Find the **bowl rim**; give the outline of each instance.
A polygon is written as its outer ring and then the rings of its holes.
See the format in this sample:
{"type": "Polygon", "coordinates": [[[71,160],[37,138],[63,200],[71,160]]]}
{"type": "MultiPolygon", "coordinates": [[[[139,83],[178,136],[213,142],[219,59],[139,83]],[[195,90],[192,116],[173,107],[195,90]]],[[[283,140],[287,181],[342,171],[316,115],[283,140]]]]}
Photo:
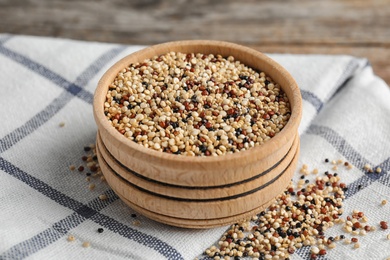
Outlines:
{"type": "MultiPolygon", "coordinates": [[[[278,63],[266,55],[254,49],[241,45],[229,42],[209,40],[186,40],[184,41],[176,41],[153,45],[132,53],[119,60],[106,71],[100,79],[95,90],[93,100],[93,114],[98,127],[101,132],[105,132],[118,143],[138,152],[142,154],[174,163],[176,162],[185,163],[195,162],[200,163],[211,163],[234,160],[242,160],[252,153],[269,154],[278,147],[288,139],[292,138],[297,131],[302,115],[302,101],[299,87],[294,79],[287,70],[278,63]],[[286,88],[290,88],[293,96],[289,96],[291,111],[290,119],[281,131],[273,137],[261,145],[253,147],[244,151],[218,156],[190,156],[171,154],[145,147],[127,138],[116,130],[109,122],[104,114],[104,104],[109,85],[119,72],[128,65],[136,58],[147,54],[146,58],[138,59],[137,62],[141,62],[156,55],[159,55],[185,47],[197,48],[199,46],[203,46],[211,49],[217,52],[222,49],[229,49],[247,55],[254,57],[255,60],[260,60],[264,63],[268,63],[273,69],[278,71],[278,74],[288,82],[288,86],[280,85],[284,92],[286,88]],[[293,133],[290,137],[288,133],[293,133]]],[[[239,61],[246,65],[252,67],[244,61],[239,61]]],[[[216,55],[219,53],[208,52],[216,55]]],[[[234,53],[230,54],[236,58],[234,53]]],[[[268,76],[269,72],[264,71],[268,76]]]]}

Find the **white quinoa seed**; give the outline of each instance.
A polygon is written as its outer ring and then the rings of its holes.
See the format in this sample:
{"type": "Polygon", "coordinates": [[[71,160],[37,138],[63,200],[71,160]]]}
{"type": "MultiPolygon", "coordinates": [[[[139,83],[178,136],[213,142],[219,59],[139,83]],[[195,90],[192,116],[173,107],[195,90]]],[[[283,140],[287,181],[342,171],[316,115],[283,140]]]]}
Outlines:
{"type": "Polygon", "coordinates": [[[90,246],[90,242],[84,241],[86,242],[83,242],[82,246],[85,248],[91,247],[90,246]]]}
{"type": "Polygon", "coordinates": [[[371,173],[372,169],[371,165],[367,164],[365,164],[363,168],[365,169],[363,170],[370,171],[371,173]]]}
{"type": "Polygon", "coordinates": [[[67,241],[71,242],[75,241],[75,237],[73,235],[70,235],[67,237],[67,241]]]}
{"type": "Polygon", "coordinates": [[[238,152],[262,144],[280,132],[290,117],[290,104],[288,98],[279,85],[270,78],[263,72],[258,72],[231,58],[226,59],[219,55],[187,54],[171,52],[164,55],[154,57],[141,63],[132,64],[120,71],[109,87],[104,107],[105,115],[110,122],[121,134],[139,144],[157,151],[193,156],[215,156],[238,152]]]}
{"type": "Polygon", "coordinates": [[[108,197],[104,194],[100,194],[102,195],[99,195],[99,199],[102,200],[107,200],[108,197]]]}
{"type": "Polygon", "coordinates": [[[312,246],[311,249],[311,253],[314,254],[318,254],[319,252],[319,248],[315,246],[312,246]]]}
{"type": "Polygon", "coordinates": [[[93,184],[89,184],[88,189],[90,190],[94,190],[96,186],[96,185],[92,183],[93,184]]]}

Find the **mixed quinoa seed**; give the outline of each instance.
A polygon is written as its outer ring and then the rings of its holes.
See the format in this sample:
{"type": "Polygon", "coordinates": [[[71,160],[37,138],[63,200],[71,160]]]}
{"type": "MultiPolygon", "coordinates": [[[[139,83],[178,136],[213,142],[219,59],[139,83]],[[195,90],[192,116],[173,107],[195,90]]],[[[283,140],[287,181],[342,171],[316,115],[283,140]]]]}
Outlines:
{"type": "MultiPolygon", "coordinates": [[[[81,158],[81,162],[78,166],[74,165],[69,165],[69,170],[73,172],[78,172],[84,175],[87,183],[87,189],[92,192],[94,192],[96,186],[99,185],[105,184],[106,181],[99,166],[95,143],[90,145],[86,146],[85,145],[83,149],[85,153],[81,158]]],[[[137,214],[133,213],[132,212],[131,217],[135,219],[131,224],[135,226],[140,226],[141,222],[137,218],[137,214]]],[[[110,198],[105,193],[98,195],[98,199],[102,201],[106,201],[110,198]]],[[[73,242],[77,240],[75,236],[70,233],[67,238],[67,242],[73,242]]],[[[82,247],[87,248],[91,246],[91,244],[89,241],[85,241],[82,243],[82,247]]],[[[103,228],[100,227],[95,231],[100,234],[104,232],[103,228]]]]}
{"type": "MultiPolygon", "coordinates": [[[[377,230],[384,231],[388,229],[388,222],[383,220],[378,223],[370,224],[368,218],[363,211],[354,210],[349,214],[345,214],[343,207],[344,194],[348,189],[347,185],[341,181],[340,175],[336,172],[331,173],[327,171],[321,174],[317,167],[311,170],[304,163],[298,171],[300,175],[298,179],[291,183],[281,195],[277,197],[274,203],[262,212],[254,216],[250,220],[234,224],[225,232],[217,243],[204,251],[205,259],[238,259],[247,258],[263,260],[268,259],[282,259],[287,260],[298,250],[303,247],[310,247],[310,258],[315,259],[325,255],[339,243],[347,245],[351,244],[351,250],[360,248],[359,238],[377,230]],[[340,225],[340,234],[335,236],[326,236],[325,231],[335,225],[340,225]],[[310,181],[311,176],[315,177],[315,181],[310,181]]],[[[79,166],[71,165],[69,170],[84,174],[89,185],[88,189],[93,192],[89,184],[99,185],[105,182],[98,163],[95,145],[84,146],[85,155],[81,157],[82,162],[79,166]]],[[[342,160],[332,161],[324,159],[325,165],[342,167],[346,170],[350,170],[354,167],[349,163],[342,160]]],[[[137,214],[133,213],[131,217],[133,226],[138,226],[142,223],[137,219],[137,214]]],[[[362,168],[369,174],[374,172],[369,164],[362,168]]],[[[377,203],[380,208],[387,205],[388,200],[384,199],[377,203]]],[[[67,241],[72,242],[77,240],[75,236],[68,234],[67,241]]],[[[101,200],[109,199],[106,194],[101,194],[97,197],[101,200]]],[[[83,241],[82,247],[89,247],[92,245],[87,241],[83,241]]],[[[103,235],[104,229],[99,227],[96,232],[103,235]]],[[[385,238],[390,241],[390,233],[384,233],[385,238]]],[[[378,174],[382,172],[379,170],[374,171],[378,174]]]]}
{"type": "Polygon", "coordinates": [[[220,55],[193,53],[179,53],[171,52],[164,55],[156,56],[141,63],[131,64],[120,72],[109,87],[104,106],[104,112],[107,118],[116,129],[126,137],[144,146],[155,150],[169,153],[196,156],[215,156],[242,151],[262,144],[280,132],[289,120],[291,112],[289,100],[281,87],[263,72],[257,71],[236,60],[231,56],[225,58],[220,55]]]}
{"type": "MultiPolygon", "coordinates": [[[[336,247],[338,243],[351,244],[353,250],[360,248],[359,237],[364,236],[368,233],[376,231],[378,227],[383,231],[388,229],[388,223],[383,220],[376,224],[369,224],[369,219],[362,211],[354,210],[349,215],[345,216],[343,208],[344,193],[348,190],[346,184],[340,181],[340,176],[337,172],[332,173],[325,171],[322,176],[318,176],[319,172],[317,168],[310,171],[308,165],[303,164],[299,171],[300,177],[288,186],[284,193],[277,197],[273,204],[259,214],[252,217],[251,221],[233,224],[223,235],[217,243],[204,251],[205,258],[217,260],[224,259],[281,259],[288,260],[292,254],[303,247],[310,247],[310,259],[316,259],[326,255],[328,251],[336,247]],[[340,234],[335,236],[326,236],[325,231],[335,225],[340,225],[340,234]],[[310,181],[308,175],[316,175],[315,181],[310,181]]],[[[353,168],[351,164],[342,160],[332,161],[332,166],[343,166],[347,171],[353,168]]],[[[387,201],[383,200],[378,204],[382,206],[386,205],[387,201]]],[[[386,239],[390,240],[390,234],[385,234],[386,239]]],[[[370,173],[367,169],[371,167],[365,166],[364,170],[370,173]]],[[[325,159],[325,163],[329,163],[329,159],[325,159]]]]}

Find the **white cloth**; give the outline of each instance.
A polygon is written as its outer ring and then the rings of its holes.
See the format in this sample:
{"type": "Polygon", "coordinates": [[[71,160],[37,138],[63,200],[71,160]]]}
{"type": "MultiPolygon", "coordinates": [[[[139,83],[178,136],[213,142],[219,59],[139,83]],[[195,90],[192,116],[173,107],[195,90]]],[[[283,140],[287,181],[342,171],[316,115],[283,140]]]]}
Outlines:
{"type": "MultiPolygon", "coordinates": [[[[203,258],[202,252],[218,240],[227,227],[202,230],[190,230],[177,228],[158,223],[139,215],[135,218],[130,215],[135,212],[119,200],[106,184],[99,183],[93,191],[88,190],[84,174],[69,171],[69,165],[80,164],[84,146],[95,142],[96,129],[91,106],[94,89],[101,75],[118,59],[143,47],[25,36],[0,35],[0,209],[0,259],[186,259],[203,258]],[[103,201],[99,200],[98,196],[105,192],[110,199],[103,201]],[[83,241],[91,242],[89,248],[82,248],[83,241]],[[73,242],[67,242],[69,234],[77,239],[73,242]],[[133,225],[134,220],[140,220],[140,225],[133,225]],[[98,233],[97,228],[104,228],[104,233],[98,233]],[[58,127],[61,122],[65,123],[65,127],[58,127]]],[[[299,165],[306,164],[324,171],[330,165],[322,163],[325,158],[332,160],[344,159],[355,167],[348,171],[340,169],[339,174],[349,188],[345,202],[345,213],[350,214],[353,209],[363,210],[369,219],[369,224],[378,227],[381,220],[390,221],[390,205],[380,206],[381,199],[390,199],[390,89],[381,79],[374,75],[367,60],[348,56],[302,55],[271,54],[270,56],[285,67],[297,81],[302,91],[303,103],[303,118],[299,131],[301,135],[301,150],[299,165]],[[382,174],[366,174],[362,167],[366,164],[382,167],[382,174]]],[[[340,243],[325,256],[329,259],[384,259],[390,256],[390,243],[385,238],[390,231],[379,231],[358,237],[362,246],[358,249],[340,243]]],[[[309,248],[303,248],[293,255],[291,259],[309,259],[309,248]]],[[[342,234],[341,226],[337,225],[326,231],[326,235],[342,234]]]]}

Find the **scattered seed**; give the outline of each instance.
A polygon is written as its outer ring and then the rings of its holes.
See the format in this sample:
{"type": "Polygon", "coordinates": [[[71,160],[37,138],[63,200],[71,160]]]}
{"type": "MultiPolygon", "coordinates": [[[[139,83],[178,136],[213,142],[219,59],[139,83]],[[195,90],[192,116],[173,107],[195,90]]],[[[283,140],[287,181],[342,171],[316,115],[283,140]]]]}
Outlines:
{"type": "Polygon", "coordinates": [[[387,237],[388,240],[390,240],[390,234],[388,234],[387,237]]]}
{"type": "Polygon", "coordinates": [[[90,183],[88,187],[89,189],[90,190],[94,190],[96,186],[96,185],[92,183],[91,184],[90,183]]]}
{"type": "Polygon", "coordinates": [[[67,239],[67,241],[71,242],[75,241],[75,237],[73,235],[69,235],[67,239]]]}
{"type": "Polygon", "coordinates": [[[61,128],[65,126],[65,122],[60,122],[59,124],[59,128],[60,126],[61,128]]]}
{"type": "Polygon", "coordinates": [[[332,168],[332,170],[337,171],[338,169],[337,165],[334,165],[332,168]]]}
{"type": "Polygon", "coordinates": [[[138,220],[136,220],[131,223],[135,226],[140,226],[141,222],[138,220]]]}
{"type": "Polygon", "coordinates": [[[90,247],[90,243],[86,241],[85,242],[84,241],[82,245],[85,249],[86,248],[90,247]]]}
{"type": "Polygon", "coordinates": [[[84,165],[83,167],[82,165],[78,167],[78,171],[80,172],[84,171],[84,165]]]}
{"type": "Polygon", "coordinates": [[[366,164],[365,164],[363,168],[363,169],[369,173],[372,173],[373,171],[372,167],[370,166],[372,165],[366,164]]]}
{"type": "Polygon", "coordinates": [[[72,172],[73,171],[77,168],[73,165],[70,165],[69,168],[72,172]]]}
{"type": "Polygon", "coordinates": [[[325,255],[327,253],[325,249],[322,249],[319,251],[319,255],[325,255]]]}
{"type": "Polygon", "coordinates": [[[345,239],[344,242],[346,244],[351,244],[351,240],[349,239],[345,239]]]}
{"type": "Polygon", "coordinates": [[[380,223],[380,227],[384,230],[388,229],[388,225],[386,221],[381,221],[380,223]]]}
{"type": "Polygon", "coordinates": [[[314,246],[311,247],[311,252],[312,254],[316,254],[316,256],[319,252],[320,251],[318,247],[314,246]]]}
{"type": "Polygon", "coordinates": [[[360,244],[359,243],[355,243],[354,246],[355,249],[360,248],[360,244]]]}
{"type": "Polygon", "coordinates": [[[106,200],[108,197],[104,194],[100,195],[99,194],[99,199],[102,200],[106,200]]]}
{"type": "Polygon", "coordinates": [[[381,173],[382,171],[383,170],[379,167],[377,167],[375,171],[377,173],[381,173]]]}
{"type": "Polygon", "coordinates": [[[387,200],[385,199],[381,201],[381,205],[386,205],[387,204],[387,200]]]}
{"type": "Polygon", "coordinates": [[[104,231],[104,229],[102,228],[98,228],[97,231],[99,233],[103,233],[104,231]]]}

